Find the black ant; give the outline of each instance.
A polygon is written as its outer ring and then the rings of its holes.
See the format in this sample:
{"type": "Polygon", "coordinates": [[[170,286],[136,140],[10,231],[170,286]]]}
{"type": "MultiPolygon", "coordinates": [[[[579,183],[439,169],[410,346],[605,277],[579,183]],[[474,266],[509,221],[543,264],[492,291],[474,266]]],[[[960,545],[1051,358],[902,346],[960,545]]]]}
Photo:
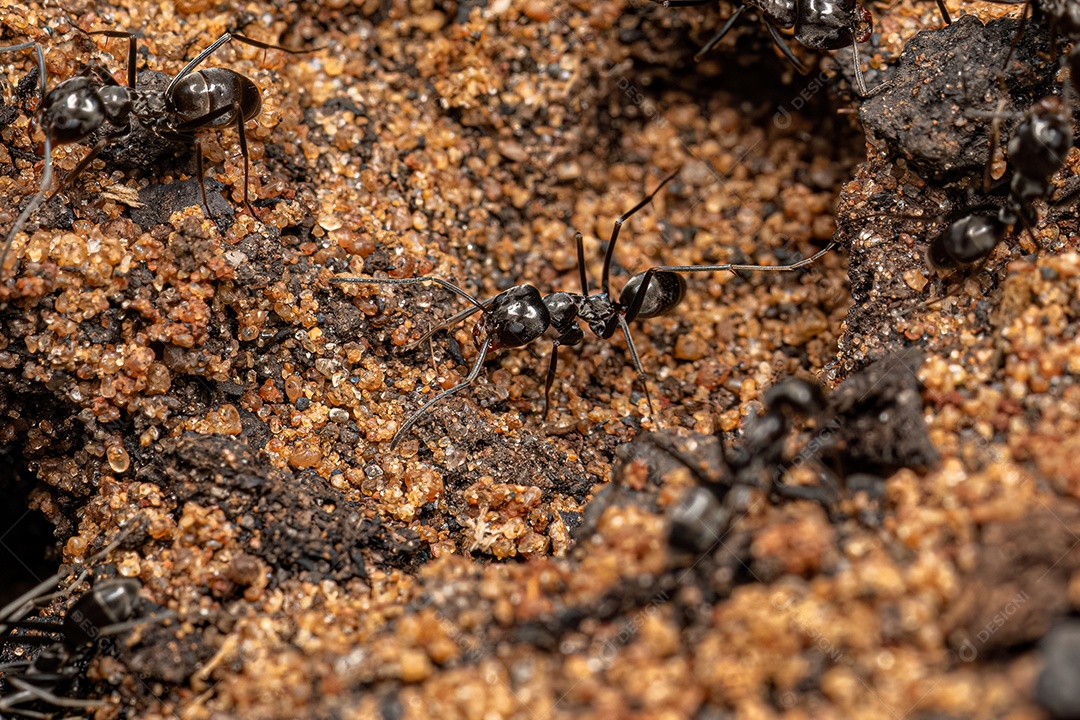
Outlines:
{"type": "Polygon", "coordinates": [[[39,191],[24,209],[9,232],[0,251],[0,275],[4,270],[6,257],[18,233],[46,196],[52,177],[52,145],[80,143],[107,124],[109,132],[102,136],[56,191],[60,192],[82,172],[105,147],[128,138],[138,124],[164,140],[193,145],[203,203],[209,218],[210,210],[206,192],[199,132],[234,125],[239,133],[241,155],[244,160],[244,205],[255,215],[248,200],[248,150],[244,124],[258,114],[262,105],[261,91],[252,80],[228,68],[195,69],[220,47],[234,40],[265,50],[273,49],[295,54],[318,50],[292,50],[227,32],[204,49],[177,74],[163,91],[136,88],[137,36],[132,33],[105,30],[89,34],[128,39],[127,86],[118,85],[101,67],[91,66],[80,75],[61,82],[46,94],[46,70],[42,48],[36,41],[0,48],[0,52],[33,49],[37,56],[41,97],[37,120],[44,132],[44,167],[39,191]]]}
{"type": "MultiPolygon", "coordinates": [[[[16,691],[0,697],[0,711],[31,717],[48,717],[41,713],[20,707],[33,702],[45,702],[58,707],[75,708],[95,708],[103,705],[102,701],[67,698],[57,694],[57,689],[75,678],[82,660],[92,653],[100,640],[144,624],[172,618],[171,611],[136,619],[135,613],[141,587],[139,580],[122,578],[98,581],[68,608],[60,622],[27,620],[30,612],[71,593],[89,574],[84,570],[64,591],[48,593],[62,579],[60,574],[50,577],[0,610],[0,645],[45,645],[33,660],[16,661],[0,665],[4,682],[16,691]],[[14,634],[16,629],[34,632],[14,634]]],[[[133,523],[102,551],[86,561],[87,566],[108,555],[133,528],[133,523]]]]}
{"type": "Polygon", "coordinates": [[[932,240],[927,253],[928,262],[936,269],[953,269],[985,259],[1005,237],[1009,229],[1020,223],[1031,233],[1035,224],[1034,201],[1050,196],[1052,189],[1049,179],[1063,167],[1073,141],[1072,120],[1065,102],[1059,96],[1047,96],[1038,101],[1025,112],[1007,145],[1009,162],[1013,170],[1006,200],[995,215],[988,215],[975,209],[950,222],[946,231],[932,240]]]}
{"type": "MultiPolygon", "coordinates": [[[[930,241],[926,255],[928,264],[935,270],[953,270],[985,260],[1004,239],[1011,228],[1019,224],[1031,232],[1035,224],[1034,201],[1050,196],[1052,189],[1049,179],[1062,168],[1073,142],[1072,121],[1066,102],[1057,96],[1047,96],[1038,101],[1025,112],[1007,145],[1009,161],[1013,171],[1005,201],[999,205],[985,204],[968,207],[944,217],[929,218],[911,215],[876,214],[860,218],[865,220],[884,217],[891,217],[922,222],[948,221],[946,229],[930,241]]],[[[999,120],[1003,115],[996,113],[972,114],[999,120]]],[[[996,143],[996,128],[991,143],[991,161],[996,143]]],[[[989,187],[989,160],[983,186],[989,187]]]]}
{"type": "Polygon", "coordinates": [[[763,398],[765,413],[748,418],[742,441],[729,450],[717,436],[711,458],[702,455],[706,446],[698,439],[687,453],[674,445],[668,433],[647,433],[636,439],[678,462],[698,481],[670,511],[670,543],[684,550],[702,552],[711,548],[744,499],[730,494],[737,488],[759,489],[774,499],[807,500],[820,504],[833,519],[840,517],[834,507],[845,495],[866,491],[872,498],[880,495],[883,479],[902,467],[925,469],[936,463],[938,457],[922,420],[922,405],[915,373],[924,356],[917,350],[904,350],[884,358],[853,375],[827,396],[817,384],[792,377],[766,390],[763,398]],[[793,458],[786,449],[797,419],[814,421],[814,433],[793,458]],[[816,485],[795,485],[785,482],[790,469],[804,464],[813,469],[820,483],[816,485]]]}
{"type": "Polygon", "coordinates": [[[478,312],[483,314],[472,330],[480,354],[466,379],[428,401],[405,422],[392,439],[389,448],[393,450],[408,430],[434,405],[471,384],[478,376],[488,353],[503,348],[522,347],[539,338],[550,326],[559,334],[553,341],[550,362],[545,380],[544,417],[548,411],[550,390],[556,375],[559,346],[577,345],[583,341],[584,333],[578,321],[583,321],[596,336],[609,340],[617,329],[622,331],[652,414],[652,404],[645,381],[646,375],[629,331],[629,322],[666,315],[680,303],[685,293],[685,281],[678,273],[730,271],[791,271],[808,265],[832,249],[832,244],[808,258],[786,266],[730,264],[694,266],[659,266],[630,277],[616,301],[610,296],[609,275],[620,228],[634,214],[644,207],[676,175],[677,171],[664,179],[656,189],[615,221],[611,238],[605,255],[599,293],[591,293],[585,267],[584,243],[580,233],[575,234],[582,293],[555,292],[543,297],[535,287],[525,284],[513,287],[488,300],[481,301],[451,282],[435,277],[392,279],[345,277],[331,278],[331,282],[396,285],[434,283],[467,300],[472,306],[430,330],[410,348],[430,338],[434,333],[452,326],[478,312]]]}
{"type": "Polygon", "coordinates": [[[766,411],[763,415],[749,418],[742,443],[733,449],[726,449],[720,437],[713,447],[719,457],[712,460],[701,456],[700,446],[693,456],[676,447],[667,433],[651,433],[640,436],[640,441],[670,457],[688,470],[699,483],[687,489],[679,503],[672,507],[669,518],[671,545],[693,552],[703,552],[713,546],[718,528],[722,528],[732,514],[727,502],[729,493],[737,487],[756,488],[778,497],[815,500],[827,507],[833,502],[831,489],[794,486],[782,483],[783,468],[787,466],[784,449],[795,419],[811,419],[822,415],[826,408],[825,396],[819,386],[804,380],[792,378],[769,388],[763,398],[766,411]]]}
{"type": "MultiPolygon", "coordinates": [[[[850,46],[854,63],[854,73],[860,95],[865,98],[872,96],[867,91],[862,75],[858,44],[867,40],[872,34],[872,15],[855,0],[743,0],[743,4],[730,16],[721,30],[708,41],[694,57],[698,62],[724,38],[745,11],[752,8],[758,10],[764,17],[766,26],[773,41],[787,59],[803,74],[808,73],[805,65],[793,54],[780,33],[779,29],[793,29],[795,39],[804,46],[819,51],[835,50],[850,46]]],[[[714,0],[661,0],[665,7],[684,7],[708,4],[714,0]]]]}

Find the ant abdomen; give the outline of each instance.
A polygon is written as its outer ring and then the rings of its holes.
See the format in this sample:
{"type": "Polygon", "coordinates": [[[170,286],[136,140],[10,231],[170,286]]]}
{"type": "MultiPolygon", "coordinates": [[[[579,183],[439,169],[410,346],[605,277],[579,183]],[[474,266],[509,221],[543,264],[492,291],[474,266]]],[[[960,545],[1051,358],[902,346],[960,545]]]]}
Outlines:
{"type": "MultiPolygon", "coordinates": [[[[686,288],[686,284],[683,277],[673,272],[654,272],[646,291],[646,295],[642,302],[637,318],[646,319],[666,314],[672,310],[680,303],[684,296],[686,288]]],[[[619,300],[620,304],[628,307],[633,304],[641,284],[646,273],[642,272],[632,277],[622,289],[619,300]]]]}
{"type": "Polygon", "coordinates": [[[480,330],[486,330],[491,341],[491,350],[519,347],[526,345],[542,335],[551,324],[549,310],[538,290],[534,287],[526,284],[513,287],[496,296],[491,302],[490,307],[477,324],[474,334],[480,330]]]}
{"type": "Polygon", "coordinates": [[[1049,96],[1041,99],[1029,110],[1008,143],[1009,159],[1017,169],[1012,181],[1012,190],[1017,199],[1023,203],[1049,194],[1049,178],[1062,168],[1073,141],[1071,119],[1061,98],[1057,96],[1049,96]]]}
{"type": "Polygon", "coordinates": [[[764,15],[769,18],[777,25],[784,28],[791,28],[795,26],[798,20],[798,9],[796,0],[752,0],[746,3],[758,9],[764,15]]]}
{"type": "Polygon", "coordinates": [[[971,264],[987,257],[1004,237],[1007,229],[1006,224],[996,216],[973,214],[963,217],[949,224],[948,229],[932,240],[927,251],[927,261],[934,270],[947,270],[971,264]]]}
{"type": "Polygon", "coordinates": [[[234,108],[207,123],[207,127],[223,127],[236,122],[236,110],[240,111],[245,121],[257,115],[262,105],[262,95],[257,85],[250,79],[227,68],[207,68],[185,77],[177,84],[169,98],[173,111],[184,121],[193,121],[210,116],[227,108],[234,108]]]}

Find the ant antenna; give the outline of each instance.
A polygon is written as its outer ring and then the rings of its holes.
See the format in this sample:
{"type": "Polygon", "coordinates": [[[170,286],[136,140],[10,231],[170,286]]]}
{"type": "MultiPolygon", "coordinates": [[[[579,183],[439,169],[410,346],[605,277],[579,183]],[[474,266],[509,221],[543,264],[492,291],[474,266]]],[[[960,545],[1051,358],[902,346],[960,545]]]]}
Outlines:
{"type": "MultiPolygon", "coordinates": [[[[329,280],[336,283],[398,285],[433,283],[442,287],[467,300],[472,306],[430,329],[418,340],[408,345],[406,349],[413,349],[440,331],[456,324],[478,312],[486,312],[493,301],[482,302],[455,284],[437,277],[426,277],[391,279],[385,279],[350,277],[336,277],[329,280]]],[[[484,341],[479,349],[479,355],[467,378],[459,384],[441,392],[422,406],[410,416],[394,435],[389,446],[391,452],[396,448],[401,439],[422,416],[434,405],[471,384],[478,376],[488,353],[493,347],[493,338],[489,336],[484,341]]]]}
{"type": "Polygon", "coordinates": [[[810,265],[835,247],[836,242],[830,242],[826,247],[811,256],[789,265],[766,266],[762,265],[738,264],[729,264],[690,266],[660,266],[651,268],[646,271],[639,287],[626,313],[624,322],[631,322],[638,317],[646,297],[650,282],[656,274],[665,272],[674,273],[690,273],[727,271],[737,275],[740,271],[789,272],[810,265]]]}
{"type": "MultiPolygon", "coordinates": [[[[711,51],[727,34],[749,6],[744,4],[739,7],[729,18],[721,30],[712,37],[699,51],[694,57],[695,62],[701,62],[705,55],[711,51]]],[[[665,6],[678,5],[678,3],[668,2],[664,2],[665,6]]]]}
{"type": "Polygon", "coordinates": [[[479,349],[478,357],[466,379],[460,383],[440,393],[426,403],[413,413],[397,431],[389,446],[391,453],[396,447],[400,440],[421,417],[432,407],[436,404],[471,384],[478,376],[488,353],[492,345],[492,337],[487,337],[479,349]]]}
{"type": "MultiPolygon", "coordinates": [[[[610,269],[616,244],[622,225],[633,215],[649,203],[662,188],[680,172],[681,168],[666,176],[655,189],[631,209],[623,214],[615,221],[612,234],[604,260],[601,282],[601,293],[609,295],[609,281],[610,269]]],[[[580,261],[584,255],[580,242],[578,248],[580,261]]],[[[582,269],[583,286],[587,285],[585,273],[582,269]]],[[[585,295],[588,289],[583,289],[585,295]]]]}

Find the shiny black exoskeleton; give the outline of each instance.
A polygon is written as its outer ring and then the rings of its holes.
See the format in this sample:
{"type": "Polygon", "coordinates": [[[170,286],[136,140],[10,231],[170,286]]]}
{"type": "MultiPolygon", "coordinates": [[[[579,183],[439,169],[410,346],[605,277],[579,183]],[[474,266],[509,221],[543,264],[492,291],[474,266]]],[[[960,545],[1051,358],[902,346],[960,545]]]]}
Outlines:
{"type": "MultiPolygon", "coordinates": [[[[172,617],[170,612],[138,618],[136,612],[140,596],[141,585],[138,580],[121,578],[98,581],[70,605],[59,622],[29,618],[31,613],[70,593],[86,579],[88,572],[84,571],[62,591],[50,592],[61,580],[61,575],[54,575],[0,609],[0,645],[25,646],[43,646],[33,659],[0,665],[0,715],[7,713],[37,717],[49,716],[27,707],[34,703],[45,703],[58,707],[87,709],[102,706],[101,701],[76,699],[60,696],[58,692],[78,676],[87,659],[100,650],[100,641],[136,626],[172,617]]],[[[84,562],[91,565],[110,554],[136,525],[131,523],[103,550],[84,562]]]]}
{"type": "Polygon", "coordinates": [[[46,93],[46,69],[40,44],[28,43],[0,48],[0,52],[33,49],[37,53],[41,97],[38,120],[45,134],[45,161],[40,190],[24,209],[8,234],[0,251],[0,275],[14,238],[45,197],[52,179],[51,146],[82,142],[104,127],[108,129],[65,181],[65,185],[78,176],[106,146],[125,140],[132,133],[134,121],[164,139],[194,145],[200,187],[206,212],[210,215],[203,177],[202,155],[197,136],[200,131],[235,125],[239,134],[241,151],[244,161],[244,202],[248,209],[248,153],[244,123],[258,115],[262,105],[261,91],[249,78],[227,68],[195,69],[220,46],[233,40],[264,49],[276,49],[292,53],[300,52],[264,43],[228,31],[202,51],[175,76],[164,91],[149,91],[136,89],[136,64],[137,36],[126,32],[101,31],[90,33],[128,39],[127,86],[118,85],[102,68],[92,67],[85,74],[61,82],[46,93]]]}
{"type": "MultiPolygon", "coordinates": [[[[806,47],[821,51],[835,50],[850,46],[855,64],[855,75],[860,94],[864,97],[868,96],[860,68],[858,44],[868,39],[872,32],[872,15],[855,0],[743,0],[743,4],[733,13],[718,33],[711,38],[695,57],[698,61],[720,42],[746,10],[755,9],[760,12],[772,39],[787,59],[804,75],[807,69],[790,50],[779,30],[793,30],[794,39],[806,47]]],[[[714,0],[660,0],[666,7],[704,5],[714,0]]]]}
{"type": "Polygon", "coordinates": [[[1033,203],[1050,195],[1052,190],[1050,179],[1063,165],[1073,142],[1071,117],[1065,103],[1056,95],[1041,99],[1026,111],[1007,145],[1009,162],[1013,172],[1005,202],[991,215],[983,208],[965,211],[953,217],[944,232],[932,239],[927,252],[928,263],[937,270],[962,267],[985,259],[1006,236],[1010,228],[1018,224],[1030,229],[1035,223],[1033,203]]]}
{"type": "Polygon", "coordinates": [[[16,672],[17,665],[5,667],[4,681],[17,691],[0,696],[0,712],[20,713],[19,707],[31,702],[42,701],[61,707],[93,708],[102,705],[97,701],[66,698],[56,695],[57,687],[77,676],[78,666],[74,661],[89,651],[100,638],[130,627],[141,584],[134,579],[114,579],[97,583],[68,609],[61,623],[2,618],[5,632],[0,641],[15,644],[47,644],[35,658],[16,672]],[[13,635],[14,629],[33,630],[34,634],[13,635]],[[58,633],[62,638],[58,641],[49,636],[36,633],[58,633]]]}
{"type": "Polygon", "coordinates": [[[786,485],[781,481],[778,469],[784,466],[785,444],[797,418],[816,418],[826,409],[825,397],[820,387],[805,380],[791,378],[768,389],[763,397],[766,413],[748,420],[742,443],[733,449],[724,449],[721,441],[723,477],[706,477],[696,468],[701,464],[697,459],[686,456],[663,439],[652,437],[651,441],[656,448],[676,459],[695,476],[699,484],[687,489],[680,502],[672,506],[669,513],[670,541],[674,547],[693,552],[703,552],[716,542],[715,530],[732,514],[725,506],[728,493],[737,486],[759,488],[771,494],[798,499],[813,499],[825,502],[821,489],[786,485]]]}
{"type": "Polygon", "coordinates": [[[532,285],[516,286],[483,303],[450,281],[431,277],[392,279],[349,277],[332,278],[330,282],[387,285],[434,283],[466,299],[473,306],[431,329],[409,347],[415,347],[439,331],[450,327],[478,312],[484,313],[472,330],[480,355],[465,380],[428,401],[405,422],[392,439],[389,447],[392,451],[412,426],[434,405],[472,383],[478,376],[488,352],[502,348],[521,347],[537,339],[552,327],[556,332],[545,382],[545,415],[549,404],[550,390],[556,376],[559,346],[578,346],[585,338],[579,320],[597,337],[608,339],[621,329],[651,411],[651,401],[645,381],[646,376],[629,331],[629,323],[639,319],[657,317],[672,311],[685,296],[685,280],[677,273],[751,270],[790,271],[808,265],[831,249],[831,245],[808,258],[787,266],[766,266],[729,264],[701,266],[659,266],[633,276],[623,288],[617,301],[611,297],[609,286],[610,270],[620,229],[631,216],[644,207],[675,174],[666,177],[653,192],[616,220],[604,261],[600,292],[591,294],[585,268],[584,243],[580,233],[575,236],[582,293],[557,292],[544,296],[532,285]]]}

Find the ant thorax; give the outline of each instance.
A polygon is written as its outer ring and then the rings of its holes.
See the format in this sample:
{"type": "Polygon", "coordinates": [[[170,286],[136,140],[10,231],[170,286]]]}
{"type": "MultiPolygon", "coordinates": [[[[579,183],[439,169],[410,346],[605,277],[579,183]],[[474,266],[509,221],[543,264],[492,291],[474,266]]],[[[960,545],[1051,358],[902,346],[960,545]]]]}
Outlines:
{"type": "Polygon", "coordinates": [[[140,89],[134,93],[133,112],[141,125],[156,131],[166,131],[170,129],[172,124],[167,114],[167,107],[165,93],[161,90],[152,90],[140,89]]]}

